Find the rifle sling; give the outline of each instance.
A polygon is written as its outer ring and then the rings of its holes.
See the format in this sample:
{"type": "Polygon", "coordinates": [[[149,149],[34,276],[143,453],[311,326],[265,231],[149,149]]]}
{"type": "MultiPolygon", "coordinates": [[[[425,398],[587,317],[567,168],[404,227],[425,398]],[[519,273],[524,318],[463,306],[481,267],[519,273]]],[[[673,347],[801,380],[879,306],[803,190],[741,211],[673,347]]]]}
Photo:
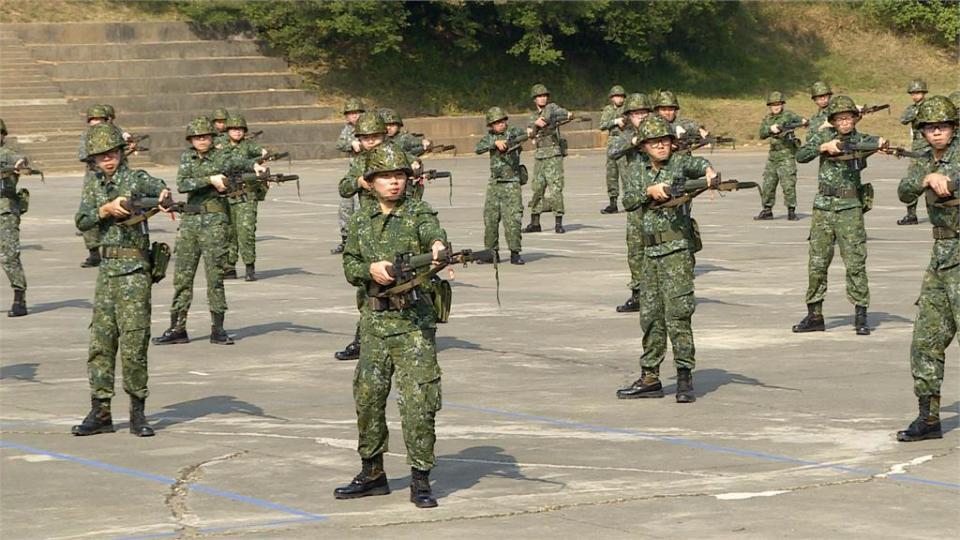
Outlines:
{"type": "Polygon", "coordinates": [[[385,290],[373,296],[379,298],[385,298],[405,293],[427,282],[450,263],[441,263],[440,265],[433,267],[428,271],[421,274],[409,281],[395,286],[385,290]]]}

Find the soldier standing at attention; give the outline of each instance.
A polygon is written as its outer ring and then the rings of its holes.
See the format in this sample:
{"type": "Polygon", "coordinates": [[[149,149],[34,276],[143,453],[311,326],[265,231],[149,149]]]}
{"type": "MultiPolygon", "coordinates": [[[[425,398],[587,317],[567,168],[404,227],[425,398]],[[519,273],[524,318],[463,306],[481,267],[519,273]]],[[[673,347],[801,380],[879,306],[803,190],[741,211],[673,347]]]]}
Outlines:
{"type": "Polygon", "coordinates": [[[886,144],[885,139],[857,132],[856,125],[861,117],[859,110],[849,96],[835,96],[828,105],[828,120],[832,126],[811,134],[796,156],[798,163],[808,163],[819,156],[818,193],[815,198],[809,240],[808,287],[806,295],[808,315],[792,328],[797,333],[825,330],[822,306],[827,288],[828,269],[834,254],[834,243],[838,244],[846,270],[847,299],[855,305],[855,330],[858,335],[870,335],[870,329],[867,323],[867,308],[869,304],[869,290],[866,270],[867,240],[863,216],[867,197],[866,188],[861,182],[861,169],[867,165],[865,159],[837,160],[829,159],[842,153],[841,142],[886,144]]]}
{"type": "MultiPolygon", "coordinates": [[[[354,375],[353,389],[359,435],[358,449],[363,468],[350,484],[334,489],[335,498],[342,499],[388,494],[390,490],[383,463],[383,454],[388,451],[388,434],[385,411],[392,375],[396,375],[404,441],[411,470],[410,500],[419,508],[437,507],[437,502],[430,491],[429,472],[435,465],[435,416],[441,405],[441,372],[436,355],[436,315],[432,304],[415,290],[400,294],[408,296],[409,307],[393,308],[390,302],[364,302],[361,321],[361,356],[354,375]]],[[[374,283],[384,286],[394,283],[393,262],[398,253],[433,253],[434,260],[446,246],[446,233],[441,227],[435,212],[426,202],[412,200],[406,196],[406,183],[413,173],[406,154],[393,145],[382,145],[367,155],[365,177],[377,199],[377,204],[360,208],[352,219],[343,261],[344,275],[352,285],[365,288],[374,283]]]]}
{"type": "MultiPolygon", "coordinates": [[[[241,257],[245,266],[245,281],[249,282],[256,281],[255,269],[256,249],[256,233],[259,201],[265,200],[267,188],[266,182],[253,185],[246,185],[244,196],[228,198],[229,214],[227,259],[224,279],[237,278],[236,264],[241,257]]],[[[248,128],[244,115],[234,112],[226,121],[228,143],[219,150],[232,155],[241,163],[250,163],[250,167],[243,172],[253,171],[252,161],[261,158],[268,152],[253,140],[245,138],[248,128]]]]}
{"type": "MultiPolygon", "coordinates": [[[[639,182],[642,162],[647,159],[647,154],[642,150],[638,136],[639,127],[652,111],[652,104],[647,94],[635,93],[628,96],[623,106],[625,121],[622,126],[622,132],[618,137],[608,142],[607,159],[616,159],[619,165],[624,184],[626,184],[628,176],[632,177],[634,182],[639,182]]],[[[641,211],[636,209],[627,213],[626,239],[628,264],[631,276],[629,287],[631,294],[624,304],[617,306],[616,311],[622,313],[640,311],[639,297],[642,284],[642,261],[644,252],[641,235],[641,211]]]]}
{"type": "Polygon", "coordinates": [[[630,385],[617,391],[617,398],[624,399],[664,397],[659,368],[665,357],[668,336],[672,345],[677,374],[676,402],[681,403],[695,402],[692,372],[695,366],[695,351],[692,328],[692,316],[695,310],[694,285],[694,253],[700,247],[699,233],[686,205],[658,208],[652,206],[671,198],[671,190],[677,183],[706,176],[708,185],[718,174],[705,158],[673,152],[674,132],[664,118],[650,117],[642,123],[636,136],[649,159],[638,161],[639,174],[628,174],[624,187],[623,204],[628,211],[640,210],[641,240],[644,252],[642,274],[643,284],[640,321],[643,332],[640,378],[630,385]]]}
{"type": "Polygon", "coordinates": [[[927,211],[933,228],[934,244],[930,263],[924,275],[913,333],[910,355],[915,394],[919,404],[919,415],[906,430],[897,433],[898,441],[906,442],[943,437],[940,419],[941,390],[947,348],[952,344],[960,326],[960,139],[957,135],[958,117],[957,106],[944,96],[933,96],[919,106],[916,119],[917,127],[929,146],[927,158],[918,160],[899,185],[899,199],[906,203],[914,202],[926,192],[927,211]]]}
{"type": "MultiPolygon", "coordinates": [[[[678,115],[680,108],[679,102],[674,93],[670,91],[661,91],[658,96],[654,104],[657,115],[666,121],[670,126],[675,138],[675,143],[680,140],[694,138],[698,137],[705,138],[709,135],[708,131],[693,120],[686,118],[680,118],[678,115]]],[[[680,153],[692,154],[692,149],[680,150],[680,153]]]]}
{"type": "Polygon", "coordinates": [[[828,120],[827,107],[833,95],[833,93],[829,85],[822,81],[816,81],[811,86],[811,100],[815,103],[818,108],[816,114],[811,117],[808,124],[810,129],[807,134],[807,141],[815,133],[822,129],[830,127],[828,120]]]}
{"type": "MultiPolygon", "coordinates": [[[[342,112],[344,116],[345,124],[336,142],[336,149],[350,157],[351,166],[354,159],[361,151],[361,146],[355,134],[355,128],[359,117],[364,111],[364,106],[358,98],[348,98],[345,103],[342,112]]],[[[347,197],[341,197],[338,210],[338,222],[341,239],[340,243],[329,252],[332,254],[342,254],[346,242],[347,230],[350,219],[354,212],[357,201],[357,195],[347,197]]]]}
{"type": "Polygon", "coordinates": [[[166,197],[169,193],[163,180],[151,176],[143,170],[131,170],[127,166],[123,150],[125,143],[118,129],[108,124],[101,124],[88,129],[86,141],[86,153],[94,169],[95,189],[85,192],[75,219],[79,230],[99,229],[103,262],[99,265],[87,363],[91,393],[91,410],[82,423],[71,428],[74,435],[82,436],[113,432],[111,400],[114,395],[115,365],[118,353],[122,365],[124,390],[130,397],[130,432],[139,437],[154,436],[154,430],[148,425],[144,412],[145,400],[148,396],[147,350],[149,345],[152,283],[151,268],[147,255],[150,251],[150,242],[146,227],[120,225],[120,221],[131,215],[122,204],[132,196],[166,197]]]}
{"type": "MultiPolygon", "coordinates": [[[[92,228],[82,233],[85,246],[88,252],[88,256],[81,264],[82,268],[98,267],[101,261],[98,235],[100,231],[96,228],[92,228]]],[[[90,190],[94,189],[95,175],[94,170],[87,160],[86,144],[87,130],[81,135],[80,148],[78,154],[79,161],[86,163],[86,167],[82,189],[81,198],[90,190]]],[[[88,128],[99,124],[108,122],[109,113],[104,105],[93,105],[87,109],[86,115],[88,128]]]]}
{"type": "Polygon", "coordinates": [[[4,171],[0,180],[0,261],[7,276],[14,294],[14,299],[11,307],[7,314],[8,317],[18,317],[27,315],[25,296],[27,284],[20,257],[20,217],[25,211],[25,190],[18,191],[17,186],[19,178],[18,170],[27,165],[27,158],[19,155],[4,143],[8,133],[5,123],[0,118],[0,165],[5,169],[13,169],[8,172],[4,171]]]}
{"type": "MultiPolygon", "coordinates": [[[[921,106],[928,91],[927,85],[925,81],[920,79],[916,79],[911,82],[906,91],[910,96],[912,102],[905,110],[900,119],[900,124],[910,126],[912,145],[912,151],[917,151],[922,152],[930,148],[919,128],[917,121],[917,115],[919,107],[921,106]]],[[[918,220],[916,212],[917,206],[917,201],[914,201],[906,206],[906,215],[897,221],[897,225],[914,225],[918,224],[918,220]]]]}
{"type": "Polygon", "coordinates": [[[807,119],[784,109],[785,101],[781,92],[775,91],[769,94],[766,103],[770,112],[762,121],[759,132],[761,139],[770,139],[769,153],[763,175],[762,196],[762,210],[755,220],[773,220],[772,209],[775,203],[777,185],[780,184],[788,211],[788,220],[794,221],[798,219],[796,212],[797,198],[796,194],[797,168],[795,156],[800,143],[793,131],[783,134],[784,123],[807,125],[807,119]]]}
{"type": "Polygon", "coordinates": [[[484,239],[485,248],[497,252],[496,257],[499,261],[499,223],[503,222],[504,232],[510,252],[510,263],[517,265],[526,264],[521,255],[521,230],[523,209],[521,185],[526,184],[526,170],[521,168],[520,158],[521,148],[518,144],[515,150],[509,151],[511,142],[524,135],[524,130],[508,126],[508,115],[499,107],[491,107],[485,115],[488,131],[478,142],[475,148],[477,154],[490,153],[490,177],[486,192],[484,204],[484,222],[485,226],[484,239]]]}
{"type": "Polygon", "coordinates": [[[532,187],[533,194],[529,205],[531,209],[531,221],[523,231],[528,233],[541,232],[540,213],[553,211],[555,217],[555,233],[566,233],[562,223],[564,213],[563,192],[564,180],[563,159],[566,154],[566,140],[561,137],[558,122],[572,117],[572,113],[550,101],[550,93],[543,84],[535,84],[531,89],[530,95],[534,100],[536,110],[530,116],[527,128],[528,135],[534,139],[534,148],[535,166],[532,187]]]}
{"type": "Polygon", "coordinates": [[[224,146],[229,142],[227,133],[226,122],[230,115],[228,111],[223,107],[218,107],[213,111],[212,120],[215,131],[213,139],[213,144],[214,148],[220,148],[224,146]]]}
{"type": "MultiPolygon", "coordinates": [[[[614,85],[607,94],[611,102],[602,109],[600,120],[600,130],[608,132],[607,146],[608,152],[613,142],[620,134],[625,122],[623,106],[626,98],[626,93],[623,87],[619,85],[614,85]]],[[[618,212],[617,201],[620,195],[620,186],[623,173],[621,169],[623,162],[610,158],[608,154],[606,162],[606,189],[609,200],[608,206],[600,210],[602,214],[613,214],[618,212]]]]}

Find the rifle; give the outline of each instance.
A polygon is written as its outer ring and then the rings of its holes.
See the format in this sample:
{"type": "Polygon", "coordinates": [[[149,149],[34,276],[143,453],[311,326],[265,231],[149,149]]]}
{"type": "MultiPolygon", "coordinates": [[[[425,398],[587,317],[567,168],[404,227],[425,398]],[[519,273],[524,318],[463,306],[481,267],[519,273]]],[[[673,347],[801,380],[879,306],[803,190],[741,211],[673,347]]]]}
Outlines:
{"type": "Polygon", "coordinates": [[[925,157],[924,153],[911,151],[901,147],[881,146],[873,142],[862,142],[856,143],[841,139],[839,147],[842,152],[840,155],[826,157],[830,161],[850,161],[853,168],[860,169],[865,168],[865,159],[878,152],[893,156],[899,159],[906,157],[914,159],[919,159],[925,157]]]}
{"type": "Polygon", "coordinates": [[[454,151],[454,158],[457,154],[457,149],[456,145],[443,145],[433,144],[423,153],[441,153],[452,150],[454,151]]]}
{"type": "Polygon", "coordinates": [[[11,165],[4,165],[0,170],[0,174],[5,177],[15,174],[22,176],[39,175],[42,183],[45,183],[45,179],[43,171],[25,166],[18,169],[11,165]]]}
{"type": "Polygon", "coordinates": [[[271,174],[269,169],[260,177],[256,173],[248,172],[228,175],[224,183],[226,187],[225,191],[217,195],[221,197],[245,198],[248,187],[253,187],[259,184],[265,184],[274,183],[279,184],[291,181],[295,181],[297,185],[298,198],[300,198],[300,189],[299,176],[280,173],[271,174]]]}
{"type": "Polygon", "coordinates": [[[756,182],[735,180],[737,179],[721,180],[722,175],[718,174],[710,183],[705,179],[700,179],[682,182],[676,182],[671,185],[670,193],[671,198],[666,201],[654,203],[651,208],[655,209],[676,207],[684,205],[708,190],[714,190],[722,192],[728,192],[756,188],[760,191],[760,185],[756,182]]]}
{"type": "Polygon", "coordinates": [[[447,178],[449,179],[449,203],[452,207],[452,204],[453,174],[448,171],[439,171],[435,169],[421,171],[418,176],[414,178],[410,183],[411,187],[418,186],[423,186],[425,181],[430,182],[436,179],[447,178]]]}
{"type": "Polygon", "coordinates": [[[776,137],[781,138],[794,138],[794,131],[804,126],[806,122],[802,118],[797,120],[784,122],[779,125],[780,129],[779,133],[775,134],[776,137]]]}
{"type": "Polygon", "coordinates": [[[289,152],[277,152],[271,151],[266,154],[260,157],[255,160],[257,164],[262,164],[266,162],[280,160],[280,159],[289,158],[289,152]]]}
{"type": "Polygon", "coordinates": [[[939,208],[954,207],[960,207],[960,178],[951,180],[948,185],[951,193],[948,197],[940,197],[936,192],[929,188],[924,189],[925,193],[926,202],[932,206],[939,208]]]}
{"type": "Polygon", "coordinates": [[[253,140],[259,138],[264,132],[263,130],[259,130],[251,133],[247,133],[244,137],[245,140],[253,140]]]}
{"type": "Polygon", "coordinates": [[[865,106],[860,110],[860,114],[863,115],[869,114],[883,110],[888,110],[888,114],[890,114],[890,104],[883,104],[881,105],[869,106],[865,106]]]}
{"type": "Polygon", "coordinates": [[[696,150],[705,146],[710,145],[712,151],[713,145],[724,144],[732,144],[735,150],[735,139],[731,137],[709,135],[706,137],[702,137],[698,134],[681,138],[675,143],[676,151],[696,150]]]}
{"type": "Polygon", "coordinates": [[[149,147],[139,147],[140,143],[150,139],[150,134],[145,134],[141,135],[137,134],[130,134],[128,138],[125,141],[128,147],[124,152],[126,156],[139,154],[139,152],[144,152],[149,151],[149,147]],[[129,146],[136,146],[136,148],[129,148],[129,146]]]}
{"type": "Polygon", "coordinates": [[[118,222],[119,225],[130,226],[140,224],[144,233],[146,233],[146,221],[161,211],[161,207],[167,211],[181,213],[186,209],[186,203],[172,200],[172,196],[168,196],[162,199],[155,197],[151,197],[140,195],[134,195],[125,199],[121,205],[125,209],[132,215],[123,221],[118,222]]]}
{"type": "Polygon", "coordinates": [[[522,144],[529,139],[529,135],[525,133],[513,138],[507,138],[507,148],[504,153],[509,153],[513,152],[522,148],[522,144]]]}

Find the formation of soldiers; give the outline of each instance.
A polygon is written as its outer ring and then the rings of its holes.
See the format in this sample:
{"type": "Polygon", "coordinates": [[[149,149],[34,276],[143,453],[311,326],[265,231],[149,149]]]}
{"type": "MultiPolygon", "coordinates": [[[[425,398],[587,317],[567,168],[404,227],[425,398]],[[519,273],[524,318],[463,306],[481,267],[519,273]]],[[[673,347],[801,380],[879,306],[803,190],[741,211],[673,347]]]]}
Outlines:
{"type": "MultiPolygon", "coordinates": [[[[926,84],[915,80],[908,89],[915,102],[903,117],[915,134],[911,150],[891,147],[885,139],[855,130],[865,111],[848,96],[834,96],[825,82],[813,83],[810,94],[819,111],[809,119],[786,110],[782,92],[768,94],[769,113],[760,125],[760,137],[771,141],[762,186],[724,179],[707,159],[692,154],[694,148],[723,141],[692,120],[680,117],[677,96],[665,90],[652,97],[613,86],[599,126],[609,134],[605,183],[609,203],[601,213],[627,212],[626,236],[631,295],[617,312],[639,312],[643,337],[639,379],[615,393],[621,399],[664,397],[660,374],[669,339],[677,372],[676,402],[694,403],[695,347],[693,333],[695,254],[704,247],[692,211],[694,198],[707,191],[760,187],[762,209],[756,220],[772,220],[776,187],[781,186],[789,220],[797,220],[796,164],[819,160],[818,183],[810,229],[807,313],[793,332],[825,331],[822,305],[827,287],[827,272],[837,244],[847,270],[847,297],[855,307],[854,331],[869,336],[864,215],[872,207],[873,189],[860,178],[868,157],[878,152],[911,157],[910,167],[898,190],[899,199],[912,208],[924,197],[935,240],[931,262],[925,273],[911,349],[911,365],[920,414],[897,438],[907,442],[942,437],[939,412],[945,353],[960,327],[960,145],[957,94],[926,98],[926,84]],[[802,144],[795,132],[809,128],[802,144]]],[[[436,329],[448,316],[452,289],[438,274],[453,263],[498,263],[501,223],[513,265],[523,265],[521,234],[542,232],[541,214],[554,213],[554,233],[564,234],[563,163],[567,146],[560,127],[578,118],[552,101],[549,90],[540,83],[530,89],[534,107],[523,128],[511,126],[505,110],[493,106],[484,114],[488,131],[475,146],[475,154],[488,154],[490,173],[484,206],[484,252],[452,252],[435,210],[422,199],[426,182],[450,174],[424,168],[421,156],[447,147],[403,130],[403,119],[393,110],[366,111],[359,99],[348,100],[343,109],[345,124],[336,146],[351,158],[340,182],[339,243],[331,252],[342,255],[345,278],[356,290],[359,319],[354,340],[335,356],[340,360],[359,359],[353,382],[359,436],[360,474],[333,493],[338,500],[390,493],[382,458],[388,442],[385,406],[394,375],[399,389],[403,436],[411,469],[410,499],[418,508],[436,507],[428,476],[435,463],[435,417],[441,406],[441,373],[436,354],[436,329]],[[529,223],[523,228],[522,188],[529,176],[520,156],[525,142],[532,142],[535,160],[529,223]]],[[[175,188],[187,201],[175,202],[165,181],[129,167],[126,157],[141,139],[118,128],[109,105],[90,108],[79,157],[87,167],[75,222],[89,250],[84,266],[99,266],[87,360],[92,409],[72,433],[85,436],[114,431],[111,412],[116,357],[121,359],[125,391],[130,397],[130,431],[137,436],[155,435],[145,416],[151,285],[164,278],[171,253],[168,245],[150,241],[147,219],[158,213],[182,213],[175,248],[174,292],[169,329],[151,341],[157,345],[188,343],[186,320],[199,261],[203,258],[212,323],[210,342],[222,345],[234,344],[223,325],[227,308],[223,279],[237,276],[236,263],[243,260],[246,280],[254,281],[257,208],[273,178],[263,164],[272,154],[249,137],[245,118],[222,109],[188,123],[175,188]]],[[[16,187],[20,175],[32,172],[26,159],[2,145],[3,184],[0,190],[0,255],[15,295],[9,317],[26,316],[26,283],[19,256],[19,222],[29,205],[29,193],[16,187]]]]}

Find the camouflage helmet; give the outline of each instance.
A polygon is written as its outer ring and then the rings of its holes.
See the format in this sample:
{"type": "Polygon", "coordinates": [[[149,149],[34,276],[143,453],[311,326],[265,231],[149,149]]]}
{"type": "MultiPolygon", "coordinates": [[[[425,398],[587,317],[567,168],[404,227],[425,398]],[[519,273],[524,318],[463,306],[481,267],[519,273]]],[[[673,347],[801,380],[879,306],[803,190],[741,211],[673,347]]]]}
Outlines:
{"type": "Polygon", "coordinates": [[[679,103],[674,93],[670,91],[661,91],[657,97],[655,104],[654,103],[655,107],[671,107],[680,108],[679,103]]]}
{"type": "Polygon", "coordinates": [[[667,136],[674,137],[674,134],[668,122],[656,115],[650,115],[640,125],[638,131],[638,141],[642,142],[647,140],[660,138],[667,136]]]}
{"type": "Polygon", "coordinates": [[[648,95],[643,93],[633,93],[626,97],[624,104],[624,113],[640,110],[645,110],[649,111],[653,109],[651,101],[648,95]]]}
{"type": "Polygon", "coordinates": [[[504,110],[497,106],[492,107],[486,112],[485,117],[486,125],[489,126],[497,121],[504,120],[508,119],[508,116],[504,110]]]}
{"type": "Polygon", "coordinates": [[[116,118],[116,114],[115,110],[113,106],[108,104],[103,104],[102,106],[107,115],[107,119],[112,121],[116,118]]]}
{"type": "Polygon", "coordinates": [[[835,115],[840,113],[849,112],[853,113],[858,116],[860,113],[853,99],[848,96],[841,95],[832,98],[827,108],[828,118],[832,118],[835,115]]]}
{"type": "Polygon", "coordinates": [[[226,108],[222,107],[215,108],[211,117],[211,120],[216,121],[224,121],[228,119],[230,115],[226,108]]]}
{"type": "Polygon", "coordinates": [[[382,134],[386,133],[385,122],[380,114],[373,112],[365,112],[360,115],[356,123],[355,136],[366,135],[382,134]]]}
{"type": "Polygon", "coordinates": [[[611,97],[619,95],[622,96],[627,96],[626,92],[623,86],[619,85],[615,85],[608,91],[608,97],[611,97]]]}
{"type": "Polygon", "coordinates": [[[937,95],[924,100],[922,104],[918,107],[917,116],[917,122],[921,125],[931,123],[950,122],[954,124],[958,124],[958,111],[956,105],[948,97],[937,95]]]}
{"type": "Polygon", "coordinates": [[[384,124],[398,124],[399,126],[403,126],[402,118],[394,109],[390,108],[383,108],[378,111],[383,120],[384,124]]]}
{"type": "Polygon", "coordinates": [[[88,157],[111,151],[126,144],[119,129],[110,124],[102,123],[89,128],[86,134],[86,139],[85,150],[88,157]]]}
{"type": "Polygon", "coordinates": [[[369,180],[375,175],[381,173],[395,171],[403,171],[408,175],[412,175],[413,171],[406,153],[399,147],[393,144],[385,144],[377,147],[369,152],[366,157],[364,169],[364,179],[369,180]]]}
{"type": "Polygon", "coordinates": [[[225,122],[225,127],[228,129],[234,128],[239,129],[248,129],[247,122],[245,118],[242,114],[238,113],[234,113],[229,115],[225,122]]]}
{"type": "Polygon", "coordinates": [[[960,108],[960,91],[956,91],[951,93],[948,97],[953,104],[957,107],[960,108]]]}
{"type": "Polygon", "coordinates": [[[781,91],[773,91],[768,94],[766,101],[766,105],[770,106],[776,104],[780,104],[785,103],[785,99],[781,91]]]}
{"type": "Polygon", "coordinates": [[[824,95],[832,95],[833,93],[831,87],[826,82],[822,81],[815,81],[811,86],[810,90],[811,98],[813,98],[824,95]]]}
{"type": "Polygon", "coordinates": [[[928,89],[926,81],[919,79],[914,79],[909,85],[907,89],[907,93],[913,93],[918,92],[927,93],[928,89]]]}
{"type": "Polygon", "coordinates": [[[87,109],[86,113],[86,117],[87,121],[94,118],[100,118],[109,119],[109,114],[107,110],[104,105],[92,105],[87,109]]]}
{"type": "Polygon", "coordinates": [[[348,98],[345,102],[341,113],[346,114],[352,112],[365,112],[365,108],[361,100],[357,98],[348,98]]]}
{"type": "Polygon", "coordinates": [[[549,95],[550,93],[546,86],[543,84],[539,83],[532,86],[530,92],[530,97],[534,98],[540,95],[549,95]]]}
{"type": "Polygon", "coordinates": [[[5,135],[9,134],[8,133],[5,123],[1,118],[0,121],[0,134],[5,135]]]}
{"type": "Polygon", "coordinates": [[[186,126],[185,135],[186,139],[189,141],[192,136],[213,135],[216,131],[210,119],[205,116],[199,116],[190,121],[186,126]]]}

